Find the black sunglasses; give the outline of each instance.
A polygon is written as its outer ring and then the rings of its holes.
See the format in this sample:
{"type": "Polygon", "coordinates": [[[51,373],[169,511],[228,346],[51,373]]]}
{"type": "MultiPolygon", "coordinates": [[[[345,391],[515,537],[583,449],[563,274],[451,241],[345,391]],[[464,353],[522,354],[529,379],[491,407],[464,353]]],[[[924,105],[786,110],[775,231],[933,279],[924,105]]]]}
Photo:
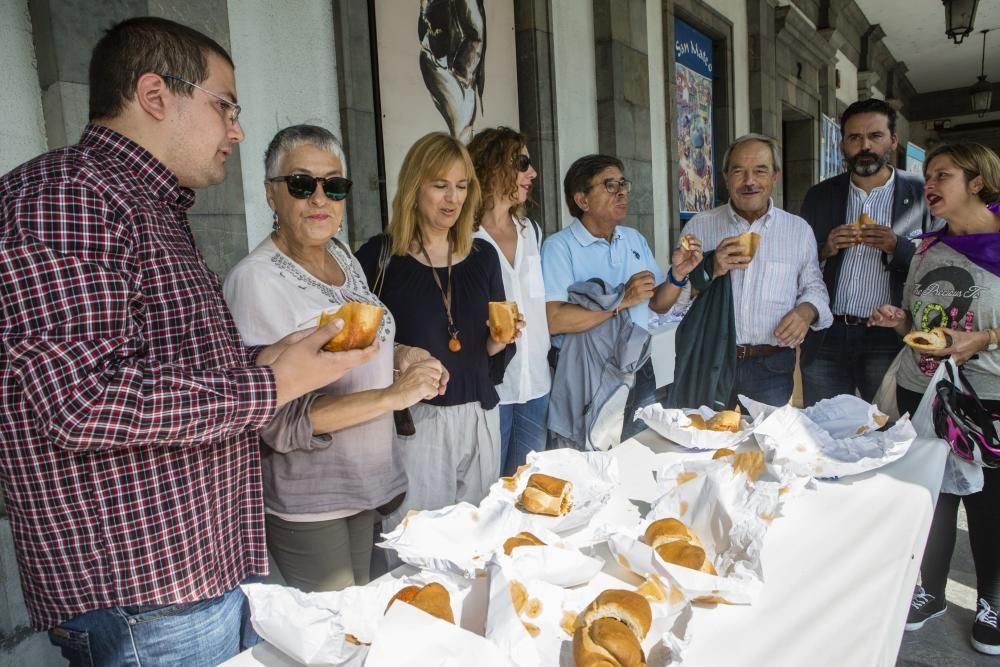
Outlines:
{"type": "Polygon", "coordinates": [[[518,154],[513,158],[512,163],[518,172],[526,172],[532,165],[532,161],[530,156],[523,154],[518,154]]]}
{"type": "Polygon", "coordinates": [[[294,175],[274,177],[267,180],[271,182],[285,182],[289,193],[293,197],[299,199],[307,199],[315,193],[317,183],[321,183],[324,194],[333,201],[341,201],[347,197],[352,187],[352,181],[343,177],[335,176],[327,178],[314,177],[307,174],[294,174],[294,175]]]}

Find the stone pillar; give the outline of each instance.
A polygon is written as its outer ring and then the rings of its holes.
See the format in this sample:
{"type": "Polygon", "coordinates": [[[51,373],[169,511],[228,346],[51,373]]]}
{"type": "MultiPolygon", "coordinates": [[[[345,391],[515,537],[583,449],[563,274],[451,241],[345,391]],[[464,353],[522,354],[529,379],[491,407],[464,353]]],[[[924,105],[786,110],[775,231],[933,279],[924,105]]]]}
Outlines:
{"type": "Polygon", "coordinates": [[[517,59],[517,76],[520,131],[528,136],[528,148],[538,172],[532,195],[536,205],[530,207],[529,214],[549,234],[560,230],[562,170],[558,160],[558,130],[553,63],[552,0],[514,0],[515,40],[517,59]]]}
{"type": "Polygon", "coordinates": [[[775,55],[776,51],[775,10],[776,0],[747,0],[747,9],[749,56],[750,131],[773,137],[779,137],[781,130],[781,110],[777,92],[775,55]]]}
{"type": "Polygon", "coordinates": [[[381,232],[388,222],[388,204],[385,200],[385,174],[380,172],[382,159],[375,147],[379,145],[378,135],[379,119],[376,113],[375,84],[373,80],[373,61],[376,56],[371,39],[371,22],[374,17],[370,15],[367,0],[343,0],[333,4],[337,54],[337,71],[342,139],[348,161],[348,174],[354,184],[347,209],[348,240],[355,250],[369,238],[381,232]]]}
{"type": "Polygon", "coordinates": [[[652,163],[650,133],[649,69],[646,30],[646,0],[593,0],[594,19],[599,151],[616,156],[624,163],[626,176],[633,182],[629,212],[629,223],[645,235],[651,245],[654,238],[652,163]]]}
{"type": "MultiPolygon", "coordinates": [[[[88,72],[91,51],[97,41],[112,24],[134,16],[153,15],[180,22],[208,34],[225,48],[229,49],[229,27],[226,0],[203,2],[192,0],[109,0],[99,3],[82,3],[71,0],[29,0],[49,149],[77,143],[88,118],[89,98],[88,72]]],[[[210,268],[221,275],[247,253],[247,242],[239,148],[227,160],[227,178],[222,184],[198,192],[197,201],[190,213],[191,225],[198,247],[210,268]]]]}

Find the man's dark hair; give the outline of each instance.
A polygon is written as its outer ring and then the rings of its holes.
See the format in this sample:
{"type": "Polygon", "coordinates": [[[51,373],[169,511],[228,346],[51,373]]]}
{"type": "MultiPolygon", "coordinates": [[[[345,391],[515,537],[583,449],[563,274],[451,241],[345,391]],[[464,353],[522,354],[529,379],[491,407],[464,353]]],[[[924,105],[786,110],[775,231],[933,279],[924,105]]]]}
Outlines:
{"type": "Polygon", "coordinates": [[[888,128],[891,134],[895,134],[897,114],[896,110],[884,100],[874,98],[864,99],[853,103],[847,107],[841,116],[840,121],[840,128],[843,136],[846,123],[848,119],[855,115],[866,113],[877,113],[887,116],[888,120],[888,128]]]}
{"type": "Polygon", "coordinates": [[[613,166],[624,172],[624,165],[617,157],[599,154],[591,154],[578,159],[569,167],[564,178],[564,187],[565,199],[571,215],[578,219],[582,217],[583,212],[575,202],[574,195],[579,192],[586,192],[589,188],[591,179],[606,168],[613,166]]]}
{"type": "MultiPolygon", "coordinates": [[[[89,71],[89,119],[114,118],[122,112],[129,101],[133,99],[138,79],[146,73],[169,73],[198,85],[208,78],[208,53],[215,53],[232,66],[234,62],[224,48],[207,36],[191,28],[169,20],[153,17],[139,17],[123,21],[110,28],[98,42],[93,50],[89,71]]],[[[195,91],[184,83],[171,78],[166,80],[167,87],[175,93],[190,96],[195,91]]]]}

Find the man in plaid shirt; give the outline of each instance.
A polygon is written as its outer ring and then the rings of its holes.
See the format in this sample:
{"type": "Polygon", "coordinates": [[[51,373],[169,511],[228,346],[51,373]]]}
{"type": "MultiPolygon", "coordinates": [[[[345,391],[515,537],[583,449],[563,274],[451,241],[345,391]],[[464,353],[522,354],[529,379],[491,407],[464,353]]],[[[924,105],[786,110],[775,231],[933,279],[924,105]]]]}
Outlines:
{"type": "Polygon", "coordinates": [[[245,349],[227,310],[218,281],[196,249],[187,218],[195,190],[222,182],[228,153],[245,137],[238,120],[233,63],[224,48],[195,30],[162,19],[139,18],[112,27],[95,47],[90,68],[90,121],[78,145],[46,153],[0,178],[0,278],[3,313],[0,358],[0,477],[7,500],[25,598],[34,627],[45,628],[72,664],[217,664],[240,651],[243,598],[237,584],[267,570],[256,428],[269,421],[277,406],[331,382],[372,357],[375,349],[332,354],[319,349],[343,326],[340,321],[311,333],[295,334],[267,348],[245,349]]]}

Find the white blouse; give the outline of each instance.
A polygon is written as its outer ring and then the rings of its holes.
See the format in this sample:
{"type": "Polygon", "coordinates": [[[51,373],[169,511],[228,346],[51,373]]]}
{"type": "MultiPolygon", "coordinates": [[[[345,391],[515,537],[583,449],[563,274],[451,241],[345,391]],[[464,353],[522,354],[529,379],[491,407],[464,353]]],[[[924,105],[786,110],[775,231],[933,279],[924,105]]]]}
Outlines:
{"type": "Polygon", "coordinates": [[[499,246],[486,230],[481,228],[474,233],[474,237],[486,240],[496,248],[499,258],[503,284],[507,300],[516,302],[526,324],[520,338],[516,341],[517,351],[506,370],[503,383],[497,387],[501,404],[523,403],[542,396],[550,391],[551,379],[547,357],[550,343],[545,304],[545,294],[538,237],[535,226],[528,218],[520,221],[513,219],[519,230],[513,266],[508,260],[499,246]]]}

